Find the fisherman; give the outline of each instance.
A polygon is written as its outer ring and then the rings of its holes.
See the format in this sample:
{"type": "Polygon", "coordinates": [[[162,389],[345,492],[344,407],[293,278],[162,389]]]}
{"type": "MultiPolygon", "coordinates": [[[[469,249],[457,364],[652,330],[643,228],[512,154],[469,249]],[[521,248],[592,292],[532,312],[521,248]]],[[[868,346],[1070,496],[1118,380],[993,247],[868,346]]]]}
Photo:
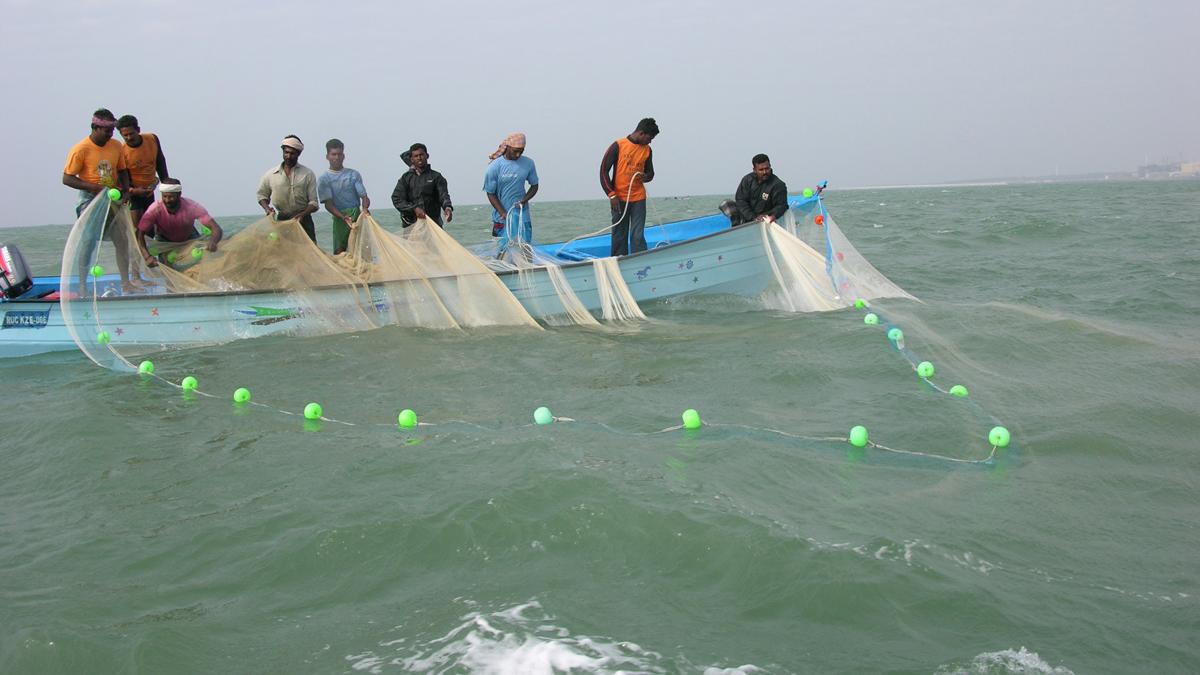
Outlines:
{"type": "Polygon", "coordinates": [[[392,203],[401,214],[403,226],[408,228],[420,218],[428,218],[444,228],[443,217],[445,223],[451,222],[453,217],[453,208],[446,179],[429,165],[429,153],[426,145],[422,143],[413,143],[407,152],[401,155],[402,160],[410,167],[399,179],[392,194],[392,203]]]}
{"type": "MultiPolygon", "coordinates": [[[[78,217],[97,194],[115,187],[121,191],[123,199],[127,198],[129,186],[129,174],[120,142],[112,140],[117,118],[107,109],[101,107],[92,114],[90,134],[72,147],[68,155],[63,172],[62,183],[66,186],[77,190],[78,199],[75,211],[78,217]]],[[[123,288],[127,292],[137,291],[138,287],[130,281],[129,268],[129,250],[132,234],[121,228],[112,228],[111,223],[115,212],[110,210],[102,238],[113,242],[116,252],[116,260],[123,288]]],[[[81,258],[81,276],[91,263],[81,258]]],[[[82,292],[83,283],[81,279],[80,288],[82,292]]]]}
{"type": "Polygon", "coordinates": [[[752,158],[752,171],[743,177],[737,187],[734,200],[723,202],[720,208],[730,219],[732,227],[756,220],[772,223],[778,220],[788,210],[787,187],[783,181],[774,175],[769,158],[766,154],[759,153],[752,158]]]}
{"type": "Polygon", "coordinates": [[[137,227],[138,247],[147,266],[152,267],[157,266],[158,260],[150,254],[146,242],[146,236],[153,236],[157,241],[172,242],[182,242],[201,238],[194,225],[197,220],[212,231],[207,246],[208,252],[216,252],[224,231],[203,206],[197,202],[182,197],[182,187],[179,180],[168,178],[161,182],[159,188],[161,195],[160,201],[152,203],[140,220],[137,227]]]}
{"type": "Polygon", "coordinates": [[[361,174],[356,170],[344,167],[345,150],[343,142],[335,138],[326,142],[329,169],[318,178],[317,190],[319,198],[332,216],[333,255],[345,252],[348,246],[350,230],[355,227],[355,222],[361,213],[369,212],[370,200],[365,189],[361,174]]]}
{"type": "Polygon", "coordinates": [[[316,176],[310,169],[297,162],[305,147],[298,136],[288,135],[281,142],[283,161],[270,169],[263,175],[257,191],[258,203],[267,215],[274,215],[277,220],[298,220],[310,240],[316,243],[316,235],[312,215],[319,209],[316,176]]]}
{"type": "Polygon", "coordinates": [[[494,208],[492,216],[492,236],[500,238],[499,247],[501,254],[508,249],[511,240],[516,239],[528,244],[532,242],[532,226],[529,202],[538,192],[539,180],[534,159],[524,155],[527,139],[524,133],[517,132],[509,135],[502,141],[495,152],[489,155],[491,161],[485,172],[483,188],[489,202],[494,208]],[[516,208],[520,214],[515,216],[510,212],[516,208]],[[510,223],[510,216],[519,219],[510,223]]]}
{"type": "Polygon", "coordinates": [[[132,115],[123,115],[117,121],[117,129],[125,142],[122,153],[130,174],[130,187],[129,191],[132,222],[136,225],[144,213],[154,202],[154,190],[159,181],[168,179],[169,175],[164,155],[157,134],[141,132],[137,118],[132,115]]]}
{"type": "Polygon", "coordinates": [[[659,128],[654,118],[643,118],[637,125],[633,133],[612,143],[605,152],[600,167],[600,184],[610,202],[612,220],[611,255],[616,256],[643,251],[647,247],[644,234],[647,195],[644,184],[653,180],[654,172],[650,144],[659,133],[659,128]]]}

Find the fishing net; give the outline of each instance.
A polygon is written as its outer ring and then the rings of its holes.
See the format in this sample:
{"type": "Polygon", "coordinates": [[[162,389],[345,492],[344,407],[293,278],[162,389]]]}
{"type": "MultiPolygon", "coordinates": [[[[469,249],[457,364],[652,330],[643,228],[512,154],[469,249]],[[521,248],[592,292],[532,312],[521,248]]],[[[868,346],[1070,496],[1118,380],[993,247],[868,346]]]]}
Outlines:
{"type": "MultiPolygon", "coordinates": [[[[130,369],[133,355],[170,346],[191,346],[273,334],[318,335],[362,331],[388,325],[442,329],[504,325],[538,327],[535,318],[551,325],[589,325],[645,319],[629,284],[653,297],[659,285],[674,294],[720,291],[720,283],[699,291],[700,267],[692,272],[693,255],[672,246],[707,239],[696,261],[719,277],[722,264],[752,269],[769,306],[792,312],[828,311],[852,305],[857,299],[913,298],[882,275],[853,247],[817,198],[797,199],[778,224],[746,224],[739,250],[726,250],[706,238],[728,231],[728,220],[718,214],[647,229],[652,252],[665,248],[681,252],[656,254],[656,280],[646,280],[648,257],[610,258],[606,234],[587,235],[564,244],[536,246],[519,226],[492,246],[469,252],[433,222],[423,219],[400,233],[389,232],[366,213],[354,224],[347,253],[332,256],[315,246],[297,222],[262,218],[214,246],[205,235],[185,242],[147,241],[154,263],[147,263],[139,250],[128,206],[100,196],[87,205],[69,236],[63,259],[61,309],[73,341],[94,361],[109,368],[130,369]]],[[[508,215],[516,224],[523,215],[516,209],[508,215]]]]}
{"type": "Polygon", "coordinates": [[[133,356],[171,346],[197,346],[271,334],[318,335],[362,331],[386,325],[437,328],[504,325],[538,327],[507,287],[481,261],[432,223],[422,220],[400,235],[387,232],[367,213],[357,221],[347,254],[332,257],[317,247],[295,220],[278,221],[266,216],[226,239],[211,252],[207,236],[185,242],[146,242],[158,264],[147,264],[138,248],[128,206],[101,197],[88,204],[73,228],[64,251],[60,304],[67,329],[80,349],[99,365],[120,370],[133,369],[133,356]],[[118,249],[129,262],[122,270],[118,249]]]}
{"type": "Polygon", "coordinates": [[[594,309],[605,322],[627,322],[646,319],[624,280],[617,259],[609,257],[580,261],[559,257],[529,240],[527,231],[520,226],[522,215],[520,208],[508,212],[502,235],[495,242],[479,249],[477,253],[490,269],[515,281],[517,291],[537,318],[551,325],[600,325],[590,308],[594,309]]]}
{"type": "Polygon", "coordinates": [[[362,214],[352,231],[347,254],[336,259],[355,277],[366,281],[388,297],[389,323],[426,327],[515,325],[538,326],[534,320],[503,282],[479,259],[427,217],[419,220],[399,234],[388,232],[368,214],[362,214]]]}
{"type": "MultiPolygon", "coordinates": [[[[110,200],[98,196],[85,207],[68,236],[61,268],[60,285],[60,309],[66,327],[76,345],[92,360],[100,365],[118,370],[132,368],[128,362],[107,348],[108,334],[95,310],[98,298],[119,294],[120,290],[114,290],[112,278],[104,279],[104,264],[110,264],[115,269],[116,247],[121,246],[123,255],[128,255],[129,249],[127,239],[132,236],[132,228],[108,232],[108,239],[114,242],[112,256],[104,257],[101,248],[112,219],[118,215],[118,210],[110,207],[110,200]]],[[[118,278],[117,289],[121,286],[118,278]]]]}
{"type": "Polygon", "coordinates": [[[826,311],[851,306],[858,300],[870,300],[880,298],[916,299],[888,279],[866,260],[850,242],[825,209],[822,201],[818,199],[796,202],[778,222],[763,226],[763,248],[776,283],[763,297],[770,308],[796,312],[826,311]]]}
{"type": "Polygon", "coordinates": [[[599,325],[599,321],[589,312],[575,292],[558,262],[550,258],[541,265],[531,262],[514,266],[516,282],[518,287],[531,306],[531,311],[540,319],[551,325],[599,325]]]}
{"type": "Polygon", "coordinates": [[[594,271],[602,316],[605,321],[620,321],[625,322],[646,319],[624,280],[616,258],[607,257],[593,260],[591,264],[594,271]]]}

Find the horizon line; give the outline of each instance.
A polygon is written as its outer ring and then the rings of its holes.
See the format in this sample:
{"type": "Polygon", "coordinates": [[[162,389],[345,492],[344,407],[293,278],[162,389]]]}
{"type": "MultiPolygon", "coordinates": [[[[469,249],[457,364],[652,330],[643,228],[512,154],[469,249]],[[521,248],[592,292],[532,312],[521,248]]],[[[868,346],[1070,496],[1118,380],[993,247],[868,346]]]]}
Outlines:
{"type": "MultiPolygon", "coordinates": [[[[1102,182],[1101,178],[1087,180],[1084,176],[1095,176],[1105,172],[1095,172],[1088,174],[1078,174],[1067,176],[1050,176],[1004,179],[986,179],[950,182],[851,186],[831,188],[827,187],[826,191],[857,191],[966,187],[998,187],[1022,184],[1042,184],[1050,182],[1066,183],[1079,182],[1102,182]]],[[[687,199],[709,197],[720,197],[720,193],[703,194],[665,195],[650,199],[687,199]]],[[[73,223],[44,223],[36,225],[0,225],[0,230],[26,227],[31,228],[53,226],[68,226],[73,223]]],[[[548,204],[592,201],[603,202],[602,198],[595,199],[566,199],[540,201],[548,204]]],[[[224,214],[215,218],[235,218],[258,217],[253,212],[243,214],[224,214]]],[[[1102,180],[1127,180],[1133,182],[1140,180],[1135,176],[1122,172],[1115,178],[1102,180]]],[[[463,207],[491,207],[488,202],[472,202],[459,205],[463,207]]],[[[318,214],[329,213],[321,209],[318,214]]]]}

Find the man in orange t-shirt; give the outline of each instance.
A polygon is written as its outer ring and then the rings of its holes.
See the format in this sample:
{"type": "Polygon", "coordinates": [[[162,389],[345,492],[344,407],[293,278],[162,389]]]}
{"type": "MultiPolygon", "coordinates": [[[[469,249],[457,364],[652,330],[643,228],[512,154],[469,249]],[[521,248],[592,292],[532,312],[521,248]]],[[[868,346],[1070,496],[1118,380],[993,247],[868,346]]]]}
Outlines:
{"type": "Polygon", "coordinates": [[[123,115],[117,121],[117,129],[125,142],[122,152],[130,174],[130,204],[132,221],[136,226],[144,213],[154,202],[154,191],[159,182],[167,180],[169,176],[165,158],[157,134],[141,132],[137,118],[132,115],[123,115]]]}
{"type": "MultiPolygon", "coordinates": [[[[77,217],[97,194],[114,187],[118,188],[125,199],[129,186],[129,174],[120,142],[112,140],[116,119],[108,109],[100,108],[93,113],[90,134],[73,146],[69,153],[64,167],[62,181],[65,185],[78,191],[77,217]]],[[[111,209],[103,238],[112,240],[115,246],[118,267],[125,290],[135,290],[129,280],[129,246],[133,241],[131,232],[118,231],[111,227],[113,213],[111,209]]]]}
{"type": "Polygon", "coordinates": [[[111,112],[103,108],[94,112],[89,136],[75,144],[69,152],[63,173],[63,184],[79,191],[79,203],[76,209],[77,217],[96,194],[113,187],[118,187],[124,195],[129,185],[128,167],[122,154],[122,143],[112,141],[116,120],[111,112]]]}
{"type": "Polygon", "coordinates": [[[611,256],[619,256],[646,250],[644,231],[646,212],[646,193],[644,184],[653,180],[654,172],[650,144],[660,131],[653,117],[640,120],[634,132],[612,143],[606,151],[600,167],[600,178],[601,186],[610,201],[612,219],[611,256]]]}

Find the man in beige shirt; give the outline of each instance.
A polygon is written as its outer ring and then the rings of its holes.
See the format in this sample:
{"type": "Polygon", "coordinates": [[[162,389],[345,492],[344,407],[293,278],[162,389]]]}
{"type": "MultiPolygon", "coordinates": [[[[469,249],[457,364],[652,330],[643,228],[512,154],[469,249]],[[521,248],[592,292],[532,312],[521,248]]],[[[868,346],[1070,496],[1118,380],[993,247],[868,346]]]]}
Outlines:
{"type": "Polygon", "coordinates": [[[309,237],[316,244],[315,227],[311,216],[319,209],[316,175],[309,169],[297,162],[305,146],[296,135],[288,135],[281,143],[283,161],[266,172],[261,180],[257,191],[258,203],[268,215],[274,214],[278,220],[297,219],[309,237]]]}

